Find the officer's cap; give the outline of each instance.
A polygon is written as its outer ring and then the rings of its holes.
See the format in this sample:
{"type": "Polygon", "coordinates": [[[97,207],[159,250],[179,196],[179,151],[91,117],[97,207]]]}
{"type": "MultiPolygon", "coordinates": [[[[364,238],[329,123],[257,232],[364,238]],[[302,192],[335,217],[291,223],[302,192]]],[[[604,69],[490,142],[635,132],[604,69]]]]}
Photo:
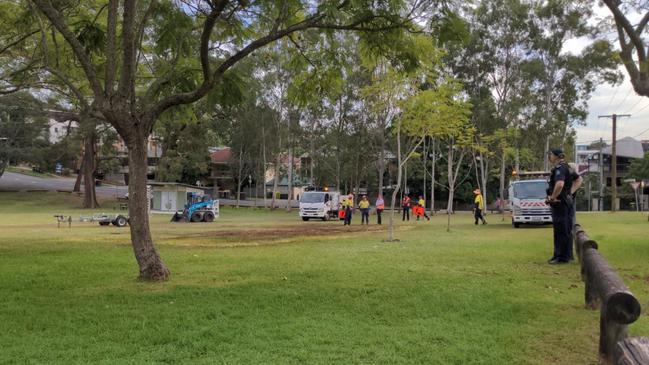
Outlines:
{"type": "Polygon", "coordinates": [[[562,149],[558,148],[553,148],[555,149],[552,149],[548,152],[560,158],[566,157],[562,149]]]}

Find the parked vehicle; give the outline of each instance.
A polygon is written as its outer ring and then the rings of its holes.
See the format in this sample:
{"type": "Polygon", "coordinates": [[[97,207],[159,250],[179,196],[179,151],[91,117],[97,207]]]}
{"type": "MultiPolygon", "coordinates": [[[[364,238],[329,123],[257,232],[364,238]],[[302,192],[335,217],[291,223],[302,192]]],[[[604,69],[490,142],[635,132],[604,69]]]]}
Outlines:
{"type": "MultiPolygon", "coordinates": [[[[521,224],[552,224],[551,209],[545,202],[547,195],[548,181],[544,179],[537,179],[521,180],[511,181],[508,191],[510,206],[512,213],[512,224],[515,228],[519,228],[521,224]]],[[[518,176],[530,176],[547,175],[547,173],[522,173],[518,176]]]]}
{"type": "Polygon", "coordinates": [[[303,221],[307,221],[312,218],[316,219],[327,220],[331,218],[337,219],[338,217],[340,202],[340,193],[317,189],[315,190],[306,191],[300,196],[299,207],[299,215],[303,221]]]}

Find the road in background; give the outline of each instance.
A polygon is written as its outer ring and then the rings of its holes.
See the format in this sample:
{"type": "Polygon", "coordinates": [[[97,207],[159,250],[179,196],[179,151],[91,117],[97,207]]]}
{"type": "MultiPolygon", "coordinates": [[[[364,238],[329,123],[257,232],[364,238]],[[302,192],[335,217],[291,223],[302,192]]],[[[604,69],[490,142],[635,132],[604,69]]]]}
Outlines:
{"type": "MultiPolygon", "coordinates": [[[[50,191],[70,191],[74,188],[75,178],[58,177],[44,178],[15,173],[6,171],[0,178],[0,192],[5,191],[47,190],[50,191]]],[[[111,186],[105,185],[96,187],[96,191],[97,195],[103,198],[114,198],[123,197],[129,189],[125,186],[111,186]]],[[[83,193],[83,186],[81,190],[83,193]]]]}

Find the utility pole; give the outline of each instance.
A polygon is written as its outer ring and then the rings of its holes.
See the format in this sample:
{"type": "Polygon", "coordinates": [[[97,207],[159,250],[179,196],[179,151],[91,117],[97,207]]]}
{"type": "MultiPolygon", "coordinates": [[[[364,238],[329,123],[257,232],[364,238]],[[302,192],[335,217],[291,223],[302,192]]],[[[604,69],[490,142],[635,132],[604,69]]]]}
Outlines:
{"type": "Polygon", "coordinates": [[[612,118],[612,131],[611,166],[611,188],[612,192],[611,201],[611,212],[616,212],[617,188],[617,168],[616,141],[616,123],[618,117],[630,117],[630,114],[623,114],[621,115],[614,114],[610,115],[600,115],[599,118],[612,118]]]}
{"type": "Polygon", "coordinates": [[[598,205],[598,209],[599,211],[603,211],[604,197],[604,190],[605,186],[603,176],[603,140],[604,139],[600,138],[599,151],[599,190],[598,205]]]}

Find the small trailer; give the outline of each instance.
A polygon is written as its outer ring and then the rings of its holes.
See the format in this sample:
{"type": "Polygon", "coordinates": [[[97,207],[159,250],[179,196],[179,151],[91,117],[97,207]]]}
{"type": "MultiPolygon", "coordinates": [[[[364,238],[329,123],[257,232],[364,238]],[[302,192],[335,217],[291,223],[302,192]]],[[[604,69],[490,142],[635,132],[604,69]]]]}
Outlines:
{"type": "Polygon", "coordinates": [[[124,227],[128,224],[130,224],[130,220],[129,217],[121,214],[114,214],[98,213],[91,216],[82,216],[79,218],[79,222],[98,222],[102,226],[107,226],[111,224],[118,227],[124,227]]]}

